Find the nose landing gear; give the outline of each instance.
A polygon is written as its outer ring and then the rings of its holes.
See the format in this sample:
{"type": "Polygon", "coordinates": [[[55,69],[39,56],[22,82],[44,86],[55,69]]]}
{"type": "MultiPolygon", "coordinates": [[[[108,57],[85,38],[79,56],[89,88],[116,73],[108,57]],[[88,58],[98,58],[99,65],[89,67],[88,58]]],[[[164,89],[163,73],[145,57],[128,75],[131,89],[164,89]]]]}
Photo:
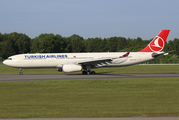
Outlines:
{"type": "Polygon", "coordinates": [[[23,75],[22,69],[20,68],[19,67],[19,72],[20,70],[19,75],[23,75]]]}

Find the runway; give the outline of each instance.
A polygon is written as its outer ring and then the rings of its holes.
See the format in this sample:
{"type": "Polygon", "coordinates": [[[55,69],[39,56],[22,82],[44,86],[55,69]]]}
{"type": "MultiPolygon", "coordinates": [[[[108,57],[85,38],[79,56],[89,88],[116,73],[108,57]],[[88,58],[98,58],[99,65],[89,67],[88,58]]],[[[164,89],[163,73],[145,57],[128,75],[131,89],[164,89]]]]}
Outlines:
{"type": "Polygon", "coordinates": [[[57,74],[25,74],[21,75],[17,74],[0,74],[0,82],[9,82],[24,81],[28,81],[45,80],[66,80],[83,79],[107,79],[124,78],[146,78],[163,77],[179,77],[179,73],[103,73],[92,75],[73,74],[68,74],[61,73],[57,74]]]}
{"type": "MultiPolygon", "coordinates": [[[[117,118],[113,117],[115,118],[111,118],[105,117],[107,118],[21,118],[17,119],[19,118],[7,119],[10,120],[178,120],[179,118],[177,117],[115,117],[117,118]]],[[[5,119],[0,119],[0,120],[4,120],[5,119]]]]}

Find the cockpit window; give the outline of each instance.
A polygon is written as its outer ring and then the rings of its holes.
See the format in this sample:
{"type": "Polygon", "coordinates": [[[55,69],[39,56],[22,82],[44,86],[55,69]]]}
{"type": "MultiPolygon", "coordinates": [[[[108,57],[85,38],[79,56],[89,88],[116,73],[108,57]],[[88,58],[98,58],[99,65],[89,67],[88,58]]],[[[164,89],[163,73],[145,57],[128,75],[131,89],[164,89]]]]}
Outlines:
{"type": "Polygon", "coordinates": [[[12,60],[12,58],[7,58],[7,60],[12,60]]]}

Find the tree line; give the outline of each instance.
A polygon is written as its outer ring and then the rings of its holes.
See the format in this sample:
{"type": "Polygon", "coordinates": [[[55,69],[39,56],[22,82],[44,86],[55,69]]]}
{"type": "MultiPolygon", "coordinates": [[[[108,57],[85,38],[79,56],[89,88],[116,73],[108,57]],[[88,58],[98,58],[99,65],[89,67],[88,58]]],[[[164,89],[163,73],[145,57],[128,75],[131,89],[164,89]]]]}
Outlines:
{"type": "MultiPolygon", "coordinates": [[[[103,39],[98,37],[85,39],[82,37],[78,35],[74,34],[72,36],[68,37],[62,37],[61,35],[57,34],[58,35],[50,34],[42,34],[37,37],[32,39],[28,36],[25,34],[14,32],[13,33],[5,34],[7,33],[3,34],[0,33],[0,60],[6,59],[7,58],[12,55],[26,53],[63,53],[84,52],[125,52],[129,51],[130,52],[134,52],[138,51],[142,49],[148,45],[152,39],[148,40],[143,40],[139,37],[135,38],[113,37],[103,39]]],[[[178,56],[179,50],[179,39],[175,38],[174,40],[171,40],[166,43],[164,49],[165,52],[174,50],[176,51],[167,56],[166,56],[150,62],[161,62],[159,63],[166,62],[179,62],[178,56]]]]}

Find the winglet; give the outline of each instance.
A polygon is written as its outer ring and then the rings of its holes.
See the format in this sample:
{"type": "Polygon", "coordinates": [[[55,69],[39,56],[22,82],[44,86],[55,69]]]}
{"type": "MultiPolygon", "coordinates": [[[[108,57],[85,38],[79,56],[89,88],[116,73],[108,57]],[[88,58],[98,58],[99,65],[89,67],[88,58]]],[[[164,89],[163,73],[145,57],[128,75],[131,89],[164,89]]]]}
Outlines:
{"type": "Polygon", "coordinates": [[[162,52],[163,49],[165,44],[170,31],[171,30],[162,30],[149,44],[148,46],[143,49],[143,50],[137,52],[162,52]]]}

